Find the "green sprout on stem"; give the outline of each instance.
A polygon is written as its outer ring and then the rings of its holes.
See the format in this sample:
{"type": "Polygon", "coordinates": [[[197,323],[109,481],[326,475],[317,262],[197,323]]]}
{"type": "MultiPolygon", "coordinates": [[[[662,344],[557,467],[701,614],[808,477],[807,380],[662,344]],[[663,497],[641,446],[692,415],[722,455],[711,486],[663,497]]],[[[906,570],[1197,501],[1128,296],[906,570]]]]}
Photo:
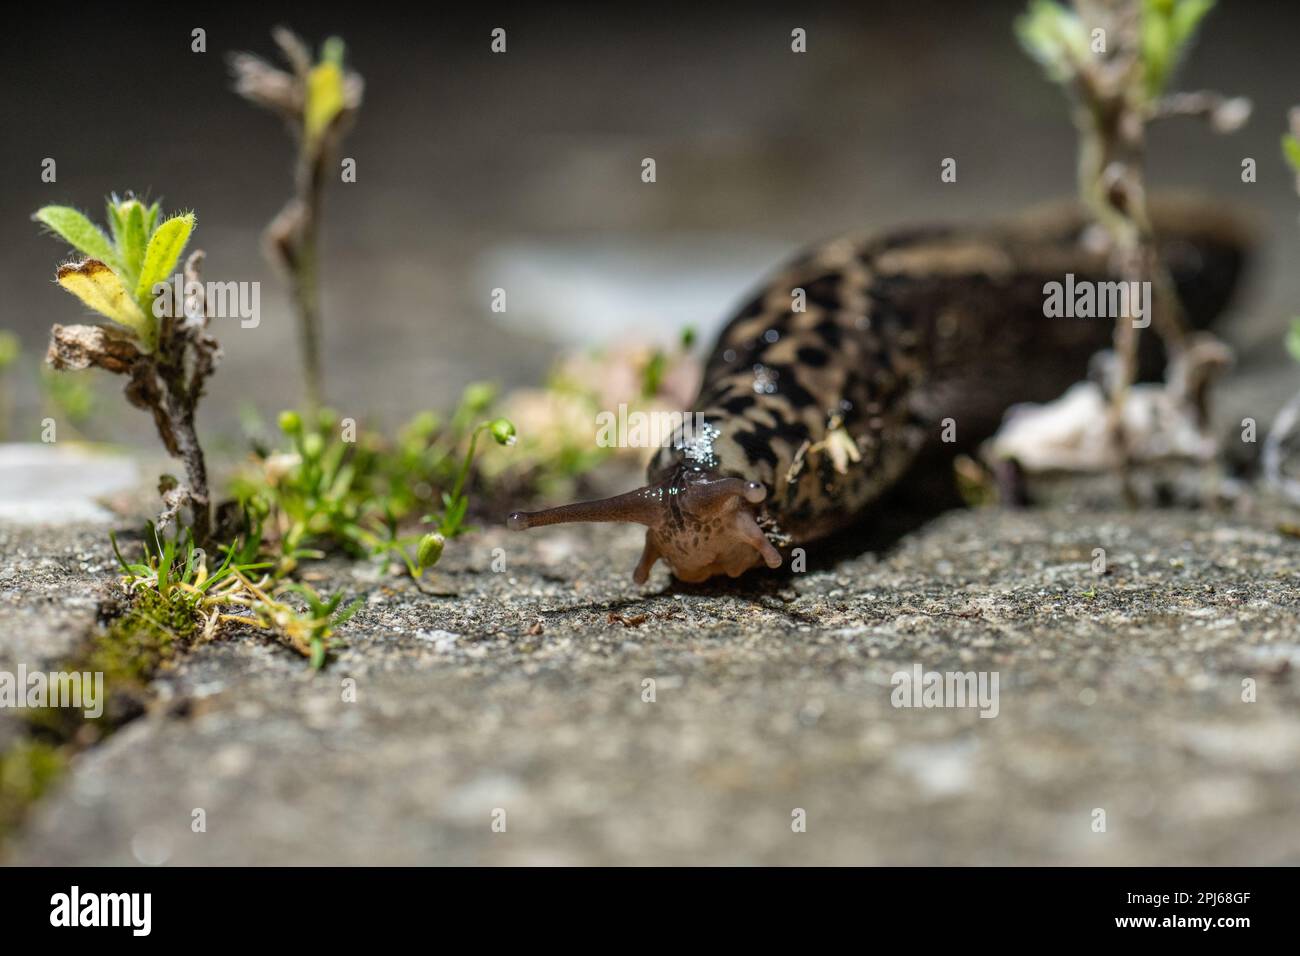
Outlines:
{"type": "Polygon", "coordinates": [[[153,309],[157,284],[168,282],[196,222],[193,213],[180,214],[162,221],[159,202],[147,207],[133,196],[123,200],[113,195],[106,206],[112,239],[75,208],[51,205],[38,210],[32,217],[88,258],[79,263],[63,265],[57,272],[58,283],[81,300],[85,305],[130,331],[144,353],[152,352],[158,345],[160,322],[153,309]]]}
{"type": "MultiPolygon", "coordinates": [[[[443,511],[439,517],[428,515],[422,520],[429,522],[437,521],[437,533],[444,538],[453,538],[469,530],[462,525],[470,502],[464,488],[475,456],[479,436],[486,430],[498,445],[507,446],[516,443],[516,432],[513,424],[503,417],[479,423],[472,431],[468,447],[451,492],[442,494],[443,511]]],[[[438,554],[442,551],[439,545],[438,554]]]]}
{"type": "Polygon", "coordinates": [[[351,424],[346,434],[335,412],[326,409],[316,413],[282,412],[278,424],[289,445],[288,449],[257,448],[257,467],[238,476],[231,487],[235,498],[278,548],[277,575],[288,574],[304,559],[322,557],[333,548],[358,558],[367,557],[382,560],[386,569],[399,560],[415,578],[439,559],[446,539],[460,533],[470,503],[465,491],[480,432],[488,428],[500,443],[509,445],[514,427],[500,419],[471,425],[495,401],[496,389],[481,383],[468,386],[458,407],[445,423],[431,412],[421,412],[391,440],[351,424]],[[434,533],[405,533],[416,515],[441,499],[445,510],[434,533]],[[453,489],[441,497],[438,489],[453,489]]]}
{"type": "MultiPolygon", "coordinates": [[[[195,427],[196,410],[207,379],[215,370],[220,348],[207,331],[208,320],[201,290],[182,302],[171,279],[196,222],[192,212],[164,218],[158,203],[147,206],[129,194],[125,200],[113,195],[107,203],[108,234],[70,206],[46,206],[32,217],[86,258],[59,266],[57,283],[110,322],[106,325],[53,326],[46,361],[56,370],[84,370],[94,366],[126,377],[125,397],[133,405],[151,413],[167,453],[183,461],[187,480],[167,493],[159,523],[164,526],[186,506],[190,509],[195,537],[203,545],[211,534],[210,501],[205,460],[195,427]]],[[[198,276],[203,253],[194,251],[184,263],[185,290],[203,289],[198,276]]]]}
{"type": "Polygon", "coordinates": [[[282,117],[297,143],[293,196],[266,229],[267,245],[275,262],[288,276],[297,317],[308,411],[317,409],[324,400],[320,351],[319,235],[325,180],[335,152],[360,110],[364,86],[362,77],[344,67],[344,43],[337,36],[324,41],[319,60],[313,62],[309,47],[291,31],[281,26],[271,33],[290,69],[288,73],[249,53],[232,54],[229,62],[238,95],[282,117]]]}

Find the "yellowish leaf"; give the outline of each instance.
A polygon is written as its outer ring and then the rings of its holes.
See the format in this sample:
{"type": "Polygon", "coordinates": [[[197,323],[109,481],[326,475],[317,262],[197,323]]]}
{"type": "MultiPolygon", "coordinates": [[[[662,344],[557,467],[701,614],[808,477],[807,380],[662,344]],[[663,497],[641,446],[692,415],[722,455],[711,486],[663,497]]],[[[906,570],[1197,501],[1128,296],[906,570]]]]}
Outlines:
{"type": "Polygon", "coordinates": [[[89,259],[80,263],[62,265],[57,272],[57,282],[96,312],[136,332],[148,350],[152,348],[152,323],[144,314],[117,274],[107,265],[99,260],[89,259]]]}

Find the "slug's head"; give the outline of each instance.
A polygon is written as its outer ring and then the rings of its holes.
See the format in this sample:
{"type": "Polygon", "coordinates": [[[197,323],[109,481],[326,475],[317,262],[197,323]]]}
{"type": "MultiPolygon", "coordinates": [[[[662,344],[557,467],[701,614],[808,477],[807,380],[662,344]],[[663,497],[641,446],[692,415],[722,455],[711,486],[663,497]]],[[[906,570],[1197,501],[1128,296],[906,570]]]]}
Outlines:
{"type": "Polygon", "coordinates": [[[533,513],[515,512],[507,519],[510,530],[523,530],[544,525],[574,522],[634,522],[647,526],[645,547],[633,575],[637,584],[644,584],[654,563],[662,558],[680,580],[697,583],[720,573],[735,577],[762,561],[772,568],[781,566],[781,556],[758,525],[755,512],[767,495],[763,485],[735,477],[719,478],[692,470],[682,470],[668,480],[608,499],[576,503],[533,513]]]}

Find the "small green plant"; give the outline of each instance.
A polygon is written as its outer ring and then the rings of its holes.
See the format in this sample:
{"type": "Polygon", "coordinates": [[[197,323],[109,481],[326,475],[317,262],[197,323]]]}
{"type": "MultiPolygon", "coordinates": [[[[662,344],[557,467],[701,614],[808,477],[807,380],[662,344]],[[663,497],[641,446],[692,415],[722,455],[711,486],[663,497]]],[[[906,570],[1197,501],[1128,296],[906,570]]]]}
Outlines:
{"type": "MultiPolygon", "coordinates": [[[[53,325],[46,361],[56,370],[82,370],[95,367],[127,377],[125,395],[131,404],[151,413],[166,451],[183,462],[187,480],[168,491],[159,524],[165,526],[184,508],[190,509],[192,530],[199,543],[207,543],[211,529],[211,512],[205,460],[195,427],[195,415],[206,381],[215,369],[220,349],[207,330],[208,320],[201,292],[178,302],[174,285],[168,285],[196,222],[192,212],[164,218],[158,203],[147,206],[129,194],[125,200],[112,195],[107,204],[108,234],[77,210],[62,206],[46,206],[33,218],[86,258],[59,266],[56,277],[59,284],[111,323],[107,325],[53,325]]],[[[184,263],[185,289],[203,289],[198,276],[203,253],[193,252],[184,263]]]]}
{"type": "MultiPolygon", "coordinates": [[[[186,531],[171,537],[160,535],[151,522],[145,529],[142,561],[126,561],[113,537],[113,546],[122,570],[122,581],[132,601],[128,615],[134,633],[157,636],[156,653],[137,657],[147,661],[170,656],[175,642],[212,638],[221,623],[249,624],[273,632],[283,643],[309,657],[315,669],[322,667],[332,631],[351,617],[364,601],[360,597],[341,612],[342,594],[324,600],[308,586],[293,582],[277,583],[269,573],[275,562],[259,560],[261,541],[256,533],[249,534],[228,548],[215,570],[208,571],[209,558],[186,531]],[[282,595],[297,594],[307,605],[301,612],[281,600],[282,595]],[[245,608],[250,614],[240,615],[229,613],[235,607],[245,608]]],[[[119,673],[121,666],[110,668],[119,673]]]]}
{"type": "MultiPolygon", "coordinates": [[[[218,620],[217,608],[243,585],[236,575],[255,570],[261,565],[244,561],[244,549],[230,549],[215,572],[208,573],[208,556],[195,546],[188,532],[167,539],[151,524],[146,527],[140,561],[128,561],[112,538],[129,604],[56,668],[68,672],[102,674],[105,696],[103,712],[93,717],[78,708],[48,707],[28,709],[23,716],[26,733],[0,752],[0,841],[22,817],[28,806],[44,792],[77,752],[108,735],[144,710],[149,680],[187,644],[211,633],[218,620]]],[[[248,542],[248,551],[256,551],[256,542],[248,542]]],[[[102,610],[121,602],[109,601],[102,610]]]]}
{"type": "Polygon", "coordinates": [[[133,197],[122,200],[113,195],[106,205],[112,239],[74,208],[50,205],[37,211],[33,218],[89,258],[60,267],[57,274],[58,283],[89,307],[128,330],[143,353],[153,352],[159,344],[160,322],[153,309],[156,284],[168,282],[196,222],[192,212],[164,219],[158,202],[148,207],[133,197]]]}
{"type": "Polygon", "coordinates": [[[501,446],[513,445],[516,441],[515,427],[506,418],[480,422],[471,432],[469,443],[451,491],[442,494],[443,509],[439,516],[426,515],[423,520],[437,523],[437,533],[444,538],[453,538],[469,530],[462,525],[469,506],[468,496],[465,492],[465,486],[474,458],[479,436],[485,431],[501,446]]]}
{"type": "Polygon", "coordinates": [[[514,427],[502,418],[472,423],[494,402],[496,389],[477,383],[467,388],[457,409],[445,423],[427,411],[417,416],[391,441],[374,432],[343,426],[333,411],[281,413],[277,424],[289,447],[255,447],[255,465],[234,478],[231,493],[261,529],[276,552],[278,575],[290,573],[301,560],[323,557],[327,550],[338,549],[352,556],[402,562],[415,578],[440,557],[444,541],[463,532],[469,505],[467,486],[481,432],[488,430],[499,444],[511,443],[514,427]],[[435,532],[405,532],[418,512],[441,500],[441,514],[423,519],[438,523],[435,532]]]}
{"type": "MultiPolygon", "coordinates": [[[[1052,0],[1034,0],[1014,24],[1022,46],[1070,96],[1079,137],[1078,185],[1081,201],[1108,235],[1115,270],[1124,280],[1152,282],[1152,321],[1173,356],[1183,349],[1186,337],[1185,324],[1173,282],[1158,255],[1146,201],[1145,161],[1148,124],[1156,120],[1180,115],[1205,118],[1216,132],[1232,132],[1249,119],[1250,101],[1213,92],[1169,93],[1172,75],[1189,50],[1199,24],[1215,5],[1212,0],[1075,0],[1072,9],[1052,0]]],[[[1119,366],[1110,409],[1110,429],[1126,463],[1129,451],[1122,427],[1122,409],[1136,372],[1138,331],[1132,316],[1118,316],[1115,337],[1119,366]]]]}
{"type": "Polygon", "coordinates": [[[343,597],[339,592],[326,600],[307,585],[292,583],[281,584],[276,595],[291,593],[298,595],[307,605],[305,610],[300,611],[264,590],[263,586],[246,579],[240,572],[235,571],[243,589],[227,597],[228,602],[248,608],[252,616],[222,614],[219,620],[241,624],[249,624],[272,632],[285,644],[309,659],[313,670],[319,670],[325,664],[334,630],[353,616],[365,599],[359,598],[340,610],[343,597]]]}
{"type": "Polygon", "coordinates": [[[156,525],[149,521],[144,529],[142,561],[130,562],[123,558],[115,535],[111,535],[114,553],[122,569],[122,582],[133,603],[133,611],[172,636],[190,637],[200,630],[210,637],[217,620],[214,612],[242,589],[242,576],[269,568],[273,564],[256,561],[260,541],[251,536],[225,550],[225,558],[214,571],[208,572],[208,554],[194,543],[194,537],[187,528],[173,536],[160,535],[156,525]]]}
{"type": "Polygon", "coordinates": [[[281,71],[253,53],[234,53],[229,60],[237,94],[282,117],[298,145],[293,196],[267,228],[266,238],[273,260],[288,275],[297,314],[308,411],[315,411],[324,399],[320,355],[320,307],[318,245],[325,182],[336,148],[356,118],[362,102],[364,83],[358,74],[344,67],[344,43],[337,36],[324,41],[319,59],[314,61],[308,46],[290,30],[278,27],[271,34],[292,72],[281,71]]]}

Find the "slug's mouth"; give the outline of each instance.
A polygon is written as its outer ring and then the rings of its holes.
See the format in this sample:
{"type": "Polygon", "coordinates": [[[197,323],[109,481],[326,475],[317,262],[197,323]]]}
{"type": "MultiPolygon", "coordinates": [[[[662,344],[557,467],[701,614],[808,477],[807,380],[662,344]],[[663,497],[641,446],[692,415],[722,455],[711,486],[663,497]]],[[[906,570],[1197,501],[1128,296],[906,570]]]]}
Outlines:
{"type": "Polygon", "coordinates": [[[645,547],[633,574],[634,582],[644,584],[655,562],[662,558],[681,581],[698,582],[718,574],[736,576],[761,562],[774,569],[783,563],[779,552],[759,526],[757,512],[768,495],[764,485],[738,478],[687,477],[688,473],[680,473],[675,478],[606,499],[571,504],[536,512],[515,512],[508,516],[507,525],[511,530],[525,530],[546,525],[577,522],[632,522],[647,526],[645,547]]]}

